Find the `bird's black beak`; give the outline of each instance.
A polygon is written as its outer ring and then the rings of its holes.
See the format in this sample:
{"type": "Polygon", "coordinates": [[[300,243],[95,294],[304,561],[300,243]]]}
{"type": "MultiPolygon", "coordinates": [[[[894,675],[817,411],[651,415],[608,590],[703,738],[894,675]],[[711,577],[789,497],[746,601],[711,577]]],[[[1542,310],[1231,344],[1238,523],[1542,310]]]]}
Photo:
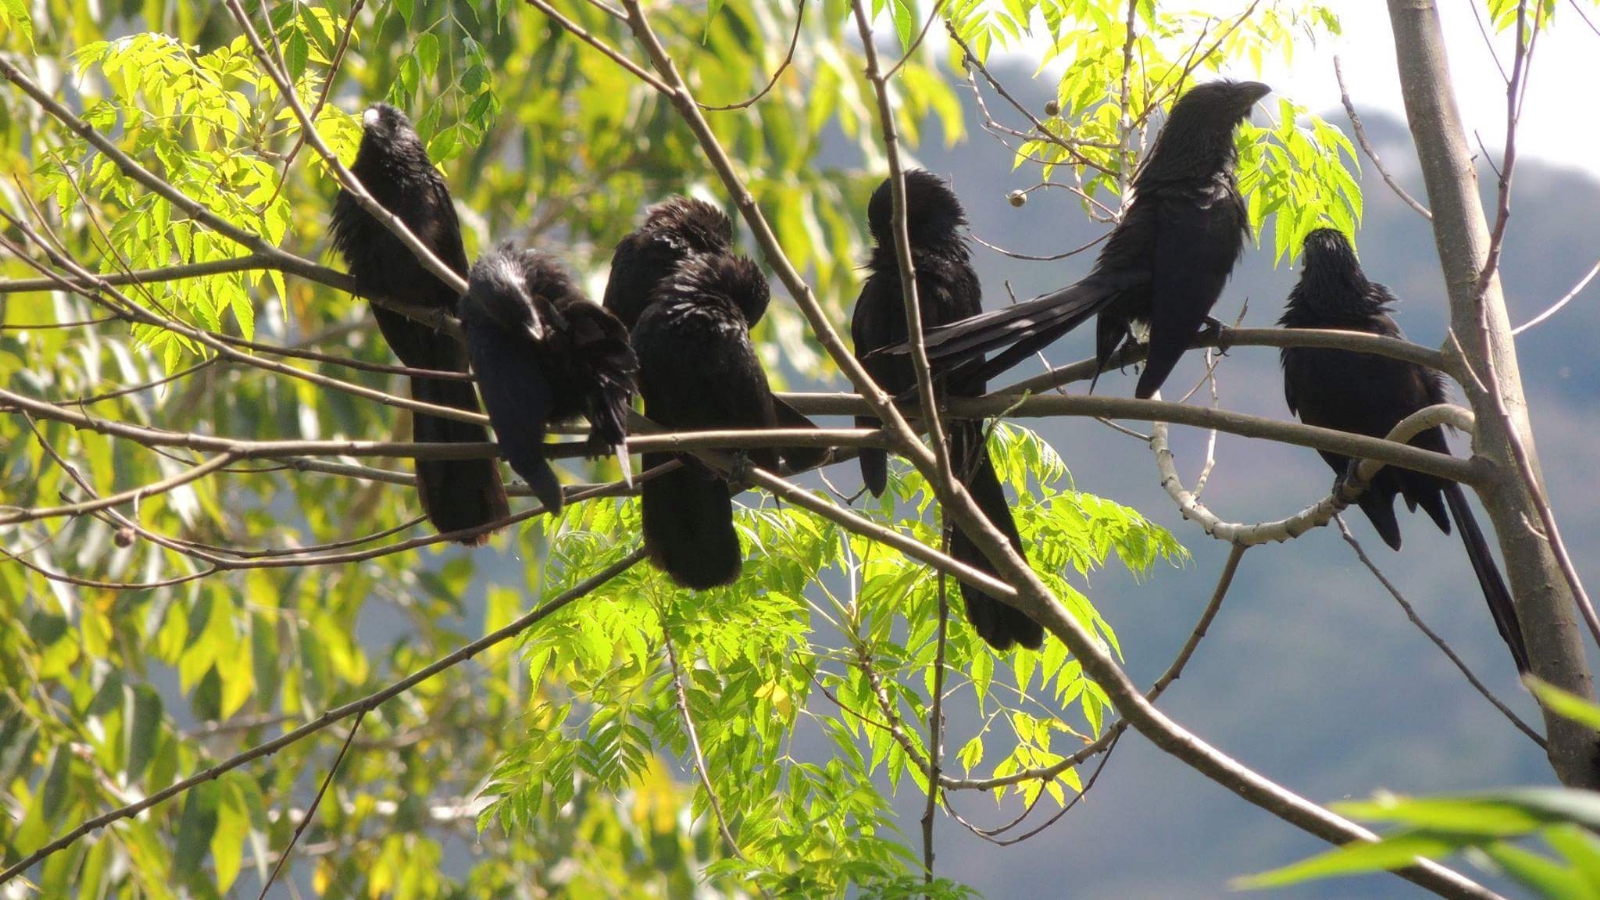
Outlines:
{"type": "Polygon", "coordinates": [[[1272,88],[1264,83],[1254,82],[1245,82],[1238,85],[1244,97],[1247,101],[1248,106],[1252,107],[1261,100],[1272,92],[1272,88]]]}

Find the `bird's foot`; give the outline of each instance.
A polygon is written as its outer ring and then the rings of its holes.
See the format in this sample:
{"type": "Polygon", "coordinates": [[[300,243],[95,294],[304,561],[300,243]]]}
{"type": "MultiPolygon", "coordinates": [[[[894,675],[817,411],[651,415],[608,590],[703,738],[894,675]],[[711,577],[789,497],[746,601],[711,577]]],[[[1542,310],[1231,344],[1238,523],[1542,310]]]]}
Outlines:
{"type": "Polygon", "coordinates": [[[1200,333],[1204,339],[1214,344],[1220,356],[1227,356],[1232,343],[1229,334],[1232,328],[1213,316],[1207,315],[1203,322],[1203,327],[1200,333]]]}

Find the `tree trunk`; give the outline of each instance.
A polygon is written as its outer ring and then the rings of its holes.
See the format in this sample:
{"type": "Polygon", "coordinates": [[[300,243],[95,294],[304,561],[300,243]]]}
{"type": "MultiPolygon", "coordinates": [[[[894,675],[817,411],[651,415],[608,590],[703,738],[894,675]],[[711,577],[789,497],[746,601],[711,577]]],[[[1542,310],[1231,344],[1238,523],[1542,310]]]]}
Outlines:
{"type": "MultiPolygon", "coordinates": [[[[1462,387],[1476,415],[1473,454],[1494,463],[1494,475],[1477,490],[1497,534],[1534,675],[1585,698],[1594,692],[1572,593],[1546,540],[1529,524],[1539,522],[1537,500],[1519,470],[1512,443],[1519,439],[1535,477],[1542,481],[1498,273],[1492,273],[1486,286],[1478,282],[1490,250],[1491,238],[1455,98],[1444,41],[1434,0],[1388,0],[1405,108],[1427,188],[1435,238],[1449,296],[1452,331],[1476,380],[1470,376],[1462,387]]],[[[1600,788],[1596,733],[1545,710],[1549,760],[1559,780],[1571,787],[1600,788]]]]}

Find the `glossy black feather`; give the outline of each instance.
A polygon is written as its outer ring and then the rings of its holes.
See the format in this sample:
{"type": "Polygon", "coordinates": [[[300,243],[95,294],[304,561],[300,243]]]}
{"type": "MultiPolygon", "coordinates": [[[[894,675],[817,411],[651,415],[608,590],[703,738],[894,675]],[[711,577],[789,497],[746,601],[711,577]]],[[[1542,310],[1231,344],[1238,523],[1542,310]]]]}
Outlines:
{"type": "Polygon", "coordinates": [[[1233,173],[1237,161],[1232,132],[1269,88],[1254,82],[1216,81],[1194,87],[1175,103],[1151,151],[1133,178],[1133,194],[1124,217],[1107,240],[1090,275],[1074,285],[1025,303],[935,330],[928,334],[929,357],[954,376],[983,381],[997,376],[1098,314],[1096,357],[1103,369],[1119,345],[1132,340],[1137,322],[1149,326],[1149,355],[1135,392],[1140,399],[1152,396],[1161,386],[1216,303],[1247,238],[1248,216],[1233,173]],[[985,361],[983,353],[999,350],[999,355],[985,361]]]}
{"type": "MultiPolygon", "coordinates": [[[[1326,348],[1284,348],[1281,353],[1286,399],[1290,410],[1305,423],[1375,437],[1385,437],[1397,423],[1418,410],[1448,401],[1441,374],[1415,364],[1370,354],[1326,348]]],[[[1393,503],[1399,495],[1413,511],[1420,506],[1443,532],[1449,534],[1453,516],[1496,625],[1511,651],[1519,671],[1528,671],[1527,654],[1511,597],[1485,539],[1458,483],[1393,466],[1381,469],[1358,503],[1385,542],[1397,551],[1402,543],[1393,503]]],[[[1398,338],[1405,336],[1388,312],[1396,299],[1384,286],[1367,279],[1343,233],[1321,228],[1306,237],[1302,277],[1290,294],[1279,324],[1285,327],[1352,330],[1398,338]]],[[[1450,452],[1442,428],[1424,430],[1409,443],[1441,454],[1450,452]]],[[[1320,453],[1336,473],[1344,474],[1351,459],[1337,453],[1320,453]]]]}
{"type": "Polygon", "coordinates": [[[526,481],[549,511],[562,509],[562,490],[544,456],[547,424],[587,416],[591,424],[588,448],[591,457],[618,451],[624,446],[637,366],[625,329],[610,313],[587,299],[569,273],[548,255],[503,245],[481,258],[471,269],[468,292],[460,300],[460,317],[483,398],[500,444],[512,468],[526,481]]]}
{"type": "Polygon", "coordinates": [[[631,331],[660,284],[687,258],[701,254],[732,254],[733,223],[722,210],[702,200],[675,196],[648,209],[642,224],[619,243],[614,252],[610,274],[602,303],[631,331]]]}
{"type": "MultiPolygon", "coordinates": [[[[366,111],[364,135],[351,171],[378,203],[395,215],[450,268],[465,276],[468,268],[459,225],[447,188],[406,117],[395,108],[380,103],[366,111]]],[[[455,310],[457,298],[448,286],[428,272],[404,244],[341,189],[335,202],[331,223],[333,244],[343,257],[362,297],[391,299],[426,308],[455,310]]],[[[416,460],[419,496],[428,520],[441,532],[477,527],[507,517],[508,507],[495,460],[485,458],[460,460],[416,460]]],[[[466,350],[455,340],[400,314],[373,305],[372,312],[387,343],[406,367],[466,373],[468,369],[466,350]]],[[[409,384],[413,399],[477,413],[478,398],[469,382],[412,377],[409,384]]],[[[486,443],[488,433],[482,426],[423,414],[413,415],[413,441],[486,443]]],[[[464,542],[481,544],[486,535],[464,542]]]]}
{"type": "MultiPolygon", "coordinates": [[[[758,266],[747,258],[712,254],[689,257],[659,286],[632,333],[632,343],[639,360],[639,385],[648,418],[673,431],[771,428],[780,425],[769,385],[748,331],[765,311],[770,291],[758,266]]],[[[652,560],[681,586],[702,590],[736,581],[743,565],[728,484],[685,454],[683,467],[641,484],[644,539],[652,560]]],[[[748,451],[750,463],[777,472],[778,454],[768,448],[748,451]]],[[[672,458],[666,454],[645,454],[646,470],[672,458]]]]}
{"type": "MultiPolygon", "coordinates": [[[[974,316],[981,308],[981,287],[967,245],[957,230],[967,222],[961,204],[949,187],[935,175],[919,169],[905,172],[906,218],[924,329],[974,316]]],[[[901,278],[892,236],[892,186],[887,180],[874,193],[868,206],[868,224],[876,242],[867,263],[868,274],[850,323],[856,355],[881,387],[893,394],[904,394],[915,386],[915,373],[905,356],[871,355],[874,350],[906,340],[907,331],[901,278]]],[[[949,423],[949,445],[953,468],[984,513],[1022,554],[1022,542],[983,439],[983,423],[958,420],[949,423]]],[[[969,619],[984,640],[1001,651],[1018,644],[1035,649],[1043,643],[1043,629],[1023,613],[976,588],[963,584],[961,588],[969,619]]],[[[886,456],[882,450],[862,448],[860,460],[864,483],[877,496],[886,487],[886,456]]],[[[958,530],[951,536],[952,557],[993,575],[995,569],[965,533],[958,530]]],[[[939,386],[951,396],[978,396],[986,389],[982,380],[965,377],[953,380],[942,378],[939,386]]],[[[859,417],[858,426],[879,427],[877,418],[859,417]]]]}

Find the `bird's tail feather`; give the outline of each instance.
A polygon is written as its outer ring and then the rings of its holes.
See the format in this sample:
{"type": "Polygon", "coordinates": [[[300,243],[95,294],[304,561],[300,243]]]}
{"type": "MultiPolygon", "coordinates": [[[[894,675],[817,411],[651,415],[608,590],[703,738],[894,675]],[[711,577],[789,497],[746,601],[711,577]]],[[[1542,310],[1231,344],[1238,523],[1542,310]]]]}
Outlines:
{"type": "MultiPolygon", "coordinates": [[[[881,449],[868,447],[863,447],[859,450],[858,459],[864,485],[874,498],[882,496],[887,484],[887,452],[881,449]]],[[[878,419],[871,417],[856,417],[855,422],[856,428],[878,428],[881,424],[878,419]]]]}
{"type": "MultiPolygon", "coordinates": [[[[415,460],[420,502],[430,522],[441,533],[477,527],[508,517],[509,509],[496,461],[491,458],[453,460],[415,460]]],[[[413,416],[413,441],[429,443],[476,443],[489,441],[486,429],[480,425],[423,414],[413,416]]],[[[414,400],[474,412],[480,409],[472,383],[425,378],[411,378],[411,393],[414,400]]],[[[487,540],[487,534],[463,540],[466,544],[480,544],[487,540]]]]}
{"type": "Polygon", "coordinates": [[[1358,500],[1358,505],[1385,543],[1393,550],[1398,551],[1402,544],[1402,539],[1393,505],[1393,494],[1375,490],[1369,488],[1358,500]]]}
{"type": "MultiPolygon", "coordinates": [[[[733,509],[728,484],[690,466],[683,466],[641,483],[644,542],[653,562],[680,586],[702,590],[731,583],[739,577],[742,566],[742,553],[733,520],[733,509]]],[[[673,459],[671,454],[645,453],[642,461],[646,472],[673,459]]]]}
{"type": "MultiPolygon", "coordinates": [[[[826,464],[831,457],[832,449],[825,447],[779,447],[779,453],[791,471],[797,471],[815,468],[826,464]]],[[[772,399],[778,427],[785,429],[817,429],[816,424],[789,404],[774,395],[772,399]]]]}
{"type": "MultiPolygon", "coordinates": [[[[984,441],[983,424],[975,421],[955,421],[950,426],[950,457],[962,482],[984,514],[1006,537],[1019,554],[1023,553],[1022,541],[984,441]]],[[[1043,628],[1022,612],[970,585],[962,584],[961,589],[969,620],[981,637],[997,650],[1006,651],[1016,644],[1034,650],[1043,644],[1043,628]]],[[[950,553],[956,559],[988,574],[996,574],[995,569],[975,543],[958,527],[951,535],[950,553]]]]}
{"type": "Polygon", "coordinates": [[[1519,673],[1527,673],[1530,669],[1526,646],[1510,593],[1495,562],[1485,537],[1480,528],[1459,484],[1451,482],[1445,488],[1446,499],[1498,630],[1510,650],[1519,673]]]}

